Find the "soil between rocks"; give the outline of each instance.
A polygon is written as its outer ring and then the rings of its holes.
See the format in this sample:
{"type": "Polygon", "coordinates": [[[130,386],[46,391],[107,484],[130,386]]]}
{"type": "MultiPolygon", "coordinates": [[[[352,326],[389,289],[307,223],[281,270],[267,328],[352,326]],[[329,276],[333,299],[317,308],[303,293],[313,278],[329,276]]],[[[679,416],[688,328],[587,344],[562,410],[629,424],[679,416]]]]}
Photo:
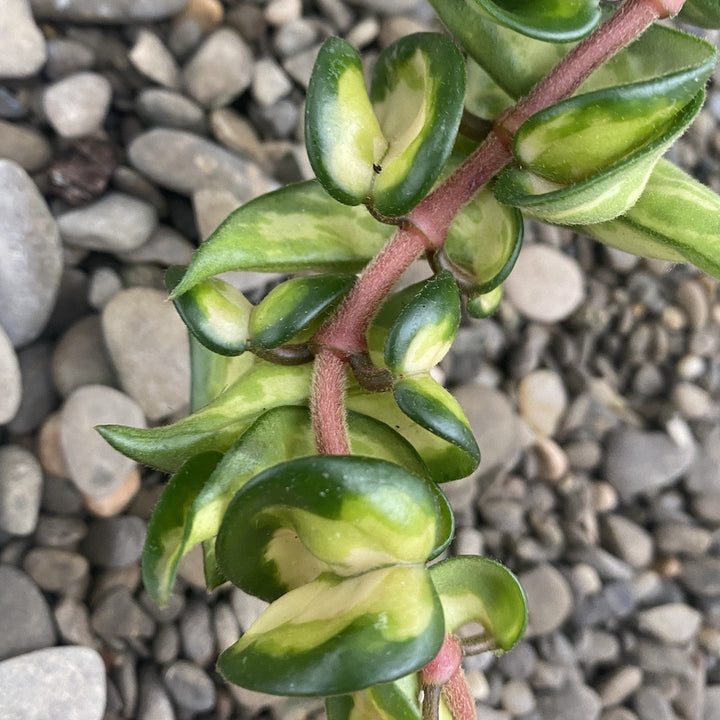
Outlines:
{"type": "MultiPolygon", "coordinates": [[[[265,697],[226,685],[214,670],[215,659],[259,613],[263,604],[228,586],[206,595],[198,555],[187,556],[169,606],[159,610],[141,587],[139,561],[146,525],[165,478],[118,457],[90,429],[97,423],[157,424],[182,415],[187,407],[187,341],[182,325],[163,298],[163,268],[188,262],[193,250],[234,207],[279,185],[312,176],[302,144],[302,101],[315,54],[325,36],[340,34],[358,47],[368,62],[397,36],[438,26],[423,0],[386,3],[372,0],[144,0],[3,0],[0,9],[0,446],[0,717],[61,717],[89,720],[135,718],[141,720],[323,717],[320,701],[265,697]]],[[[481,321],[466,320],[440,372],[469,415],[485,460],[476,476],[445,486],[458,512],[453,553],[481,553],[500,559],[519,574],[530,600],[530,627],[523,643],[504,657],[482,656],[467,663],[480,720],[720,718],[720,312],[716,282],[691,268],[627,256],[564,230],[528,225],[525,246],[497,316],[481,321]]],[[[705,110],[671,153],[674,160],[715,189],[720,189],[720,97],[712,81],[705,110]]],[[[235,280],[255,298],[274,278],[251,273],[235,280]]]]}

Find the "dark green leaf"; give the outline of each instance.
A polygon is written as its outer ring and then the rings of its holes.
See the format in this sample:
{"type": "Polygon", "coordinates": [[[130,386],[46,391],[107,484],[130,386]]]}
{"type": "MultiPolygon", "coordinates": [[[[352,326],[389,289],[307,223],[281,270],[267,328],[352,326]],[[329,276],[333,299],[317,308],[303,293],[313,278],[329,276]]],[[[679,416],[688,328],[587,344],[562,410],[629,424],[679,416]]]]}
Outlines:
{"type": "Polygon", "coordinates": [[[720,2],[717,0],[687,0],[681,9],[679,17],[682,21],[705,28],[720,28],[720,2]]]}
{"type": "Polygon", "coordinates": [[[479,293],[468,297],[466,307],[468,314],[472,317],[478,319],[486,318],[491,315],[497,310],[502,299],[502,285],[499,285],[487,293],[479,293]]]}
{"type": "Polygon", "coordinates": [[[417,676],[413,674],[394,682],[375,686],[351,695],[338,696],[327,698],[326,703],[327,720],[421,720],[421,714],[418,699],[419,692],[417,676]]]}

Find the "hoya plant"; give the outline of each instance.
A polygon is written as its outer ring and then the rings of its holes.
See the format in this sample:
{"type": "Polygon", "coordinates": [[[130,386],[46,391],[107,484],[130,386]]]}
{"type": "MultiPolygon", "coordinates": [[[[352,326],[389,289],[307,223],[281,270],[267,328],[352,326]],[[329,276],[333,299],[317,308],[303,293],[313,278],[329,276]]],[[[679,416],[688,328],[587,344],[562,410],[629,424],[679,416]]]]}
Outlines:
{"type": "Polygon", "coordinates": [[[464,555],[436,562],[453,538],[453,515],[441,484],[473,473],[482,456],[462,408],[431,372],[451,346],[463,314],[480,318],[495,310],[522,243],[524,217],[570,228],[631,253],[690,263],[720,277],[720,198],[662,157],[700,111],[717,53],[707,41],[656,22],[674,15],[701,27],[720,27],[720,0],[639,0],[605,3],[593,0],[431,0],[448,33],[421,33],[402,38],[380,53],[367,88],[360,56],[345,40],[330,37],[319,52],[306,99],[306,145],[317,180],[293,184],[258,198],[233,212],[197,251],[189,267],[168,270],[167,289],[191,335],[191,415],[168,426],[145,429],[108,425],[98,428],[109,443],[130,457],[172,475],[150,520],[142,566],[145,586],[160,605],[169,599],[181,557],[201,543],[208,589],[228,581],[270,604],[258,619],[218,660],[219,670],[231,683],[271,694],[326,697],[328,720],[472,720],[475,708],[460,667],[463,654],[511,649],[525,630],[527,603],[513,573],[491,559],[464,555]],[[217,275],[230,270],[281,272],[290,277],[255,305],[217,275]],[[433,275],[425,281],[394,291],[401,274],[419,257],[427,259],[433,275]]]}

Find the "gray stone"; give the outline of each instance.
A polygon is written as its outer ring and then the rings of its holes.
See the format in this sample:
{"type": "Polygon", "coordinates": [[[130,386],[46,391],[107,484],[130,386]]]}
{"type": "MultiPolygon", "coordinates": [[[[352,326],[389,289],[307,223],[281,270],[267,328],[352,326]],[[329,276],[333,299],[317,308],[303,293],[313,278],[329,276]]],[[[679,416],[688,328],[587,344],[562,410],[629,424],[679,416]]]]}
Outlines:
{"type": "Polygon", "coordinates": [[[22,394],[19,407],[8,426],[12,432],[20,434],[29,432],[39,427],[46,416],[56,408],[56,394],[51,375],[51,344],[43,342],[37,342],[18,351],[18,356],[22,385],[22,394]]]}
{"type": "Polygon", "coordinates": [[[693,673],[693,668],[691,652],[688,648],[679,646],[669,646],[664,643],[644,638],[640,638],[635,649],[638,664],[642,667],[645,672],[657,675],[672,675],[681,678],[690,678],[693,673]]]}
{"type": "Polygon", "coordinates": [[[0,694],[2,698],[3,716],[9,720],[55,720],[62,718],[77,720],[99,720],[103,719],[106,703],[106,686],[105,665],[99,653],[92,648],[68,646],[39,650],[4,661],[0,665],[0,694]]]}
{"type": "Polygon", "coordinates": [[[104,120],[110,105],[113,90],[108,80],[100,74],[89,72],[79,72],[58,81],[46,89],[43,96],[43,110],[48,120],[58,134],[65,138],[75,138],[89,135],[99,129],[104,120]]]}
{"type": "Polygon", "coordinates": [[[22,393],[22,382],[19,362],[9,337],[0,324],[0,378],[2,378],[2,392],[0,392],[0,425],[4,425],[13,419],[20,405],[22,393]]]}
{"type": "Polygon", "coordinates": [[[712,543],[712,533],[704,528],[679,522],[667,522],[655,529],[655,539],[658,549],[663,553],[670,555],[680,554],[695,555],[702,555],[707,552],[712,543]]]}
{"type": "Polygon", "coordinates": [[[0,54],[0,78],[23,78],[37,73],[45,63],[47,54],[43,35],[33,20],[30,6],[27,0],[4,0],[0,5],[0,46],[3,50],[0,54]]]}
{"type": "Polygon", "coordinates": [[[212,620],[215,639],[218,651],[222,652],[237,641],[241,633],[238,621],[232,608],[228,602],[219,602],[214,605],[212,620]]]}
{"type": "MultiPolygon", "coordinates": [[[[30,651],[55,645],[56,635],[49,607],[44,597],[38,588],[24,572],[12,566],[0,564],[0,660],[30,651]]],[[[0,697],[6,698],[1,692],[0,697]]]]}
{"type": "Polygon", "coordinates": [[[172,88],[178,88],[180,77],[180,72],[174,58],[157,35],[145,29],[140,29],[136,41],[128,56],[129,60],[137,70],[151,80],[161,85],[172,88]]]}
{"type": "Polygon", "coordinates": [[[165,293],[154,289],[136,287],[120,292],[108,303],[103,312],[102,321],[105,340],[123,389],[139,403],[149,420],[157,420],[177,412],[189,403],[190,372],[187,330],[171,303],[167,302],[165,293]]]}
{"type": "Polygon", "coordinates": [[[139,695],[137,713],[137,720],[175,720],[175,712],[167,693],[153,670],[146,667],[140,674],[139,683],[139,695]]]}
{"type": "MultiPolygon", "coordinates": [[[[92,308],[101,311],[110,301],[114,297],[123,289],[123,280],[120,276],[112,267],[104,266],[98,266],[92,272],[90,278],[88,292],[88,301],[92,308]]],[[[111,381],[104,384],[114,385],[116,384],[114,372],[105,347],[103,337],[103,351],[111,367],[111,381]]]]}
{"type": "Polygon", "coordinates": [[[283,63],[283,67],[289,76],[304,88],[307,89],[315,62],[321,45],[317,44],[310,47],[287,58],[283,63]]]}
{"type": "Polygon", "coordinates": [[[574,604],[570,587],[564,577],[553,566],[545,564],[520,574],[519,578],[522,586],[526,592],[528,605],[528,629],[526,633],[526,639],[550,633],[559,628],[572,612],[574,604]]]}
{"type": "Polygon", "coordinates": [[[0,196],[0,257],[4,258],[0,266],[0,323],[15,347],[26,344],[39,335],[50,315],[58,289],[62,268],[62,250],[57,226],[36,186],[24,170],[12,161],[0,160],[0,187],[4,188],[0,196]]]}
{"type": "Polygon", "coordinates": [[[537,705],[543,718],[558,720],[595,720],[599,717],[601,709],[601,702],[596,692],[582,684],[574,682],[568,682],[557,691],[538,695],[537,700],[537,705]]]}
{"type": "Polygon", "coordinates": [[[681,578],[686,587],[692,592],[701,595],[711,597],[716,597],[720,596],[720,558],[713,556],[707,556],[700,558],[688,561],[684,563],[681,578]]]}
{"type": "Polygon", "coordinates": [[[251,85],[253,73],[253,55],[251,49],[239,35],[229,28],[220,28],[207,38],[183,69],[183,77],[186,88],[192,97],[206,107],[221,107],[229,104],[251,85]]]}
{"type": "Polygon", "coordinates": [[[695,455],[694,445],[678,445],[665,433],[652,431],[648,432],[627,428],[623,428],[610,433],[607,444],[604,468],[605,477],[617,490],[622,500],[629,500],[640,494],[652,493],[671,485],[690,467],[695,455]]]}
{"type": "Polygon", "coordinates": [[[57,548],[44,548],[40,547],[31,549],[23,560],[23,567],[41,589],[46,591],[74,597],[82,597],[86,590],[89,578],[89,564],[86,558],[77,553],[57,548]]]}
{"type": "Polygon", "coordinates": [[[124,252],[137,248],[147,240],[157,225],[157,213],[152,205],[134,197],[116,192],[112,192],[95,202],[61,215],[58,219],[58,226],[64,241],[77,247],[112,253],[117,251],[124,252]]]}
{"type": "Polygon", "coordinates": [[[175,15],[187,4],[188,0],[31,0],[32,8],[36,17],[42,19],[99,23],[124,23],[161,20],[175,15]]]}
{"type": "Polygon", "coordinates": [[[95,632],[108,639],[117,638],[151,638],[155,632],[155,623],[132,597],[128,588],[121,586],[116,586],[107,591],[100,599],[91,616],[91,625],[95,632]]]}
{"type": "Polygon", "coordinates": [[[58,477],[48,476],[45,481],[43,490],[42,507],[43,511],[65,515],[77,515],[82,513],[84,503],[83,498],[76,486],[69,480],[58,477]]]}
{"type": "Polygon", "coordinates": [[[180,633],[185,657],[202,666],[208,665],[215,656],[215,646],[212,628],[210,611],[206,602],[200,601],[191,601],[187,606],[180,620],[180,633]]]}
{"type": "Polygon", "coordinates": [[[58,392],[66,398],[79,386],[95,384],[112,386],[115,382],[115,375],[104,345],[102,330],[99,315],[88,315],[73,325],[65,332],[56,345],[52,358],[52,377],[58,392]]]}
{"type": "MultiPolygon", "coordinates": [[[[279,28],[274,37],[273,43],[276,53],[282,58],[290,58],[297,55],[311,46],[316,40],[318,36],[318,31],[316,26],[307,19],[301,18],[286,24],[279,28]]],[[[316,55],[317,49],[314,50],[316,55]]]]}
{"type": "Polygon", "coordinates": [[[99,385],[88,385],[76,389],[67,399],[61,411],[61,442],[72,480],[83,493],[96,497],[106,496],[118,489],[135,465],[134,461],[122,455],[107,444],[94,429],[95,425],[110,423],[124,424],[139,427],[145,427],[145,418],[141,408],[135,401],[115,389],[99,385]]]}
{"type": "Polygon", "coordinates": [[[87,534],[87,526],[81,518],[41,515],[38,521],[35,533],[35,541],[40,546],[73,549],[77,544],[87,534]]]}
{"type": "Polygon", "coordinates": [[[259,104],[266,107],[272,105],[289,93],[292,88],[292,83],[281,67],[270,58],[262,58],[256,62],[254,76],[252,82],[252,95],[259,104]]]}
{"type": "Polygon", "coordinates": [[[86,605],[80,600],[70,597],[63,597],[55,606],[53,610],[55,619],[60,636],[67,643],[71,644],[84,645],[90,647],[94,645],[96,641],[90,627],[90,616],[86,605]]]}
{"type": "Polygon", "coordinates": [[[531,712],[535,709],[535,698],[532,690],[527,682],[521,679],[512,679],[503,686],[501,699],[502,705],[509,713],[513,717],[524,715],[531,712]]]}
{"type": "Polygon", "coordinates": [[[166,267],[172,265],[189,265],[196,247],[192,243],[174,228],[164,225],[159,225],[148,240],[139,248],[121,255],[123,261],[130,263],[154,263],[166,267]]]}
{"type": "Polygon", "coordinates": [[[176,661],[168,667],[164,674],[164,683],[175,702],[184,709],[195,713],[206,712],[214,707],[216,700],[215,687],[211,679],[201,668],[187,661],[176,661]]]}
{"type": "Polygon", "coordinates": [[[52,158],[52,149],[48,141],[39,133],[30,127],[0,120],[0,157],[14,161],[28,172],[35,172],[47,166],[52,158]]]}
{"type": "Polygon", "coordinates": [[[674,720],[675,715],[669,702],[663,695],[659,688],[653,687],[644,687],[637,692],[634,699],[634,707],[640,720],[674,720]]]}
{"type": "Polygon", "coordinates": [[[160,626],[153,639],[153,646],[152,648],[153,656],[157,662],[164,665],[177,659],[180,651],[180,636],[177,627],[171,623],[167,623],[160,626]]]}
{"type": "Polygon", "coordinates": [[[705,703],[704,712],[702,716],[702,720],[720,720],[720,685],[709,685],[706,689],[705,703]]]}
{"type": "Polygon", "coordinates": [[[128,151],[131,162],[141,172],[158,184],[187,196],[201,188],[226,189],[245,201],[276,188],[276,183],[263,173],[259,167],[207,140],[183,131],[157,128],[141,135],[130,144],[128,151]]]}
{"type": "Polygon", "coordinates": [[[84,553],[92,564],[106,568],[119,568],[128,566],[137,562],[140,558],[145,540],[146,528],[145,522],[139,517],[132,515],[124,515],[117,517],[95,520],[89,525],[87,534],[81,546],[84,553]]]}
{"type": "Polygon", "coordinates": [[[720,426],[715,426],[702,441],[695,460],[685,476],[684,483],[685,488],[693,493],[711,493],[720,492],[720,426]]]}
{"type": "Polygon", "coordinates": [[[54,81],[77,72],[92,69],[96,59],[95,53],[92,48],[80,41],[63,37],[48,38],[47,45],[48,59],[44,71],[50,80],[54,81]]]}
{"type": "Polygon", "coordinates": [[[643,677],[643,673],[641,669],[635,666],[624,666],[614,671],[602,680],[598,687],[598,691],[603,708],[620,704],[630,696],[642,685],[643,677]]]}
{"type": "Polygon", "coordinates": [[[637,616],[638,626],[641,630],[668,644],[683,644],[689,642],[695,635],[700,626],[702,615],[695,609],[683,603],[671,603],[640,611],[637,616]]]}
{"type": "Polygon", "coordinates": [[[24,448],[17,445],[6,445],[0,448],[0,530],[15,535],[29,535],[34,531],[37,523],[42,493],[43,474],[40,464],[33,454],[24,448]]]}
{"type": "Polygon", "coordinates": [[[601,536],[604,546],[623,561],[636,568],[646,567],[652,562],[654,550],[652,537],[644,528],[622,515],[611,514],[601,517],[601,536]]]}
{"type": "Polygon", "coordinates": [[[553,323],[566,319],[579,307],[585,296],[584,279],[577,261],[555,249],[545,245],[536,244],[524,247],[513,270],[504,285],[508,298],[524,317],[541,322],[553,323]]]}
{"type": "Polygon", "coordinates": [[[147,88],[138,95],[136,102],[136,109],[139,116],[148,124],[163,127],[186,131],[199,134],[205,134],[207,125],[204,110],[197,103],[177,92],[160,88],[147,88]]]}
{"type": "Polygon", "coordinates": [[[505,653],[499,656],[497,664],[501,671],[509,678],[526,679],[531,677],[534,671],[537,661],[537,653],[532,645],[528,642],[523,641],[514,647],[512,652],[505,653]]]}

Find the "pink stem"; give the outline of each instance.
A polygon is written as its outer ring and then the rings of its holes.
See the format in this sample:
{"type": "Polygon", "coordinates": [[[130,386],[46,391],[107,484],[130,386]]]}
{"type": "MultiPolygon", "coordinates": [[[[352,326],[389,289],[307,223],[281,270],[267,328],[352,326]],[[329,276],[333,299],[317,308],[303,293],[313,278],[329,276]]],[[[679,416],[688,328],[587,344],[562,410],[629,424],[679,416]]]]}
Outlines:
{"type": "Polygon", "coordinates": [[[442,689],[442,695],[454,720],[475,720],[476,714],[475,703],[462,670],[463,669],[459,667],[452,676],[449,681],[442,689]]]}
{"type": "Polygon", "coordinates": [[[328,349],[322,348],[316,353],[311,398],[311,414],[318,454],[334,454],[345,455],[350,454],[350,447],[345,423],[344,394],[346,375],[346,366],[344,361],[328,349]]]}

